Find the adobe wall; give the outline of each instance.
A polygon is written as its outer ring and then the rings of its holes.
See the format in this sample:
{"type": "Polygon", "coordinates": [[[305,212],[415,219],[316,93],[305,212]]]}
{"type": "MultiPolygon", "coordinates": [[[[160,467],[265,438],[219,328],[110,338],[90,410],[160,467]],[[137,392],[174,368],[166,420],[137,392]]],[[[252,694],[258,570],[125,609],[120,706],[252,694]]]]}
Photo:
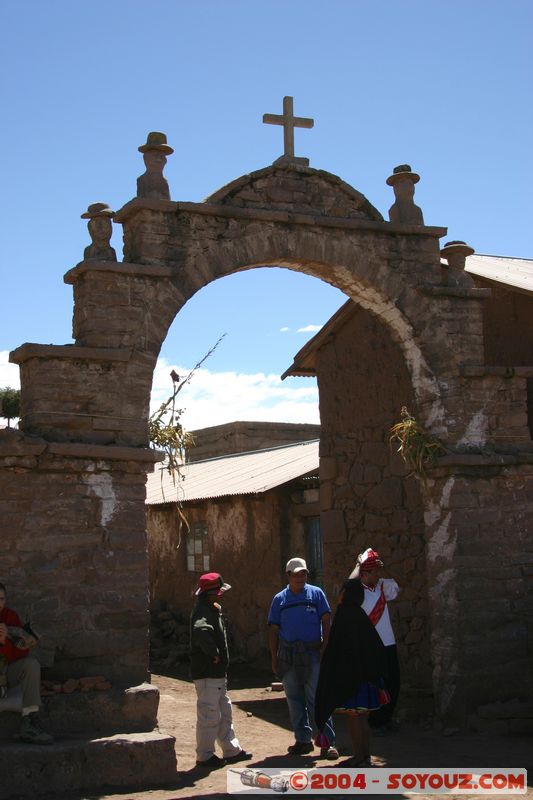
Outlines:
{"type": "Polygon", "coordinates": [[[428,586],[422,497],[417,479],[408,475],[403,461],[389,445],[388,431],[400,418],[400,408],[405,404],[416,417],[416,405],[409,376],[400,351],[379,321],[365,311],[356,308],[348,320],[317,352],[316,359],[322,427],[321,446],[321,515],[325,547],[328,585],[345,579],[353,567],[358,553],[371,546],[378,550],[386,566],[385,575],[395,578],[402,588],[401,596],[390,608],[398,643],[403,675],[402,706],[407,713],[431,713],[433,709],[428,586]]]}
{"type": "Polygon", "coordinates": [[[193,431],[194,445],[189,450],[187,454],[188,461],[196,461],[228,454],[247,452],[275,447],[300,441],[307,441],[320,438],[320,425],[255,421],[237,421],[193,431]]]}
{"type": "MultiPolygon", "coordinates": [[[[491,289],[491,296],[483,306],[483,321],[486,364],[511,367],[531,367],[533,360],[533,327],[531,323],[533,316],[533,297],[527,294],[509,290],[499,284],[484,280],[476,276],[475,281],[478,286],[491,289]]],[[[532,438],[533,436],[533,369],[527,379],[527,404],[528,426],[532,438]]]]}
{"type": "Polygon", "coordinates": [[[533,361],[533,327],[531,323],[533,316],[533,300],[532,296],[475,276],[475,286],[491,289],[491,295],[483,305],[484,349],[486,364],[502,366],[531,366],[533,361]]]}
{"type": "MultiPolygon", "coordinates": [[[[235,496],[184,504],[184,510],[189,524],[202,523],[208,526],[210,569],[221,573],[232,588],[224,597],[224,608],[232,635],[232,656],[257,662],[262,668],[269,669],[266,619],[273,595],[286,585],[283,569],[291,552],[301,552],[303,541],[303,521],[294,508],[290,495],[298,489],[290,484],[257,496],[235,496]]],[[[160,631],[162,626],[158,623],[160,610],[169,611],[184,622],[188,621],[200,572],[187,571],[186,533],[182,534],[181,545],[177,548],[177,511],[173,503],[148,507],[147,514],[149,570],[152,614],[160,631]]],[[[159,658],[172,657],[172,652],[165,654],[165,647],[172,644],[161,634],[155,638],[155,655],[159,658]]]]}

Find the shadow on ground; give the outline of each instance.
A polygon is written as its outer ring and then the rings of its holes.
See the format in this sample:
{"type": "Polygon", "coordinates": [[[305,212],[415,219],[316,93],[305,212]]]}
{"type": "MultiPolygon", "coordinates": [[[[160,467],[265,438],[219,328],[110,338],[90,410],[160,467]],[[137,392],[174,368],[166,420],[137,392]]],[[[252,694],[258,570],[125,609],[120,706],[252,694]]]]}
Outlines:
{"type": "Polygon", "coordinates": [[[273,697],[269,692],[264,699],[252,700],[246,700],[232,699],[233,705],[244,711],[248,714],[290,731],[291,730],[285,697],[273,697]]]}
{"type": "MultiPolygon", "coordinates": [[[[234,663],[230,665],[228,676],[228,686],[230,690],[252,689],[269,687],[272,681],[276,680],[270,670],[257,669],[251,668],[247,663],[234,663]]],[[[193,683],[190,674],[190,665],[186,662],[181,662],[168,667],[163,663],[155,662],[151,664],[151,670],[152,674],[159,675],[174,679],[193,683]]]]}

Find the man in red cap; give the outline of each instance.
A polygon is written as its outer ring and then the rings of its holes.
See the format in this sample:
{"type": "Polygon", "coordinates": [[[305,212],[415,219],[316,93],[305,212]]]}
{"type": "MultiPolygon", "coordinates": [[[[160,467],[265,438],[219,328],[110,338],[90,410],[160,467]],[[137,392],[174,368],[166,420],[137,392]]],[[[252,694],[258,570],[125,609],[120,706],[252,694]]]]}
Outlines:
{"type": "Polygon", "coordinates": [[[388,732],[397,730],[397,724],[393,719],[393,714],[398,698],[400,687],[400,670],[395,637],[392,627],[387,603],[397,598],[400,588],[394,579],[381,577],[380,572],[384,565],[377,551],[369,548],[358,556],[355,569],[351,573],[350,578],[360,578],[364,589],[364,599],[362,607],[374,625],[386,649],[387,665],[386,685],[391,697],[390,703],[371,713],[369,719],[370,726],[376,735],[384,735],[388,732]]]}
{"type": "Polygon", "coordinates": [[[231,701],[227,693],[227,672],[229,660],[226,626],[219,601],[225,591],[232,587],[224,582],[220,574],[212,572],[201,575],[196,593],[197,600],[190,617],[190,639],[191,675],[197,692],[197,714],[196,739],[197,767],[212,769],[251,759],[252,754],[242,749],[233,727],[231,701]],[[222,751],[222,759],[214,753],[217,741],[222,751]]]}

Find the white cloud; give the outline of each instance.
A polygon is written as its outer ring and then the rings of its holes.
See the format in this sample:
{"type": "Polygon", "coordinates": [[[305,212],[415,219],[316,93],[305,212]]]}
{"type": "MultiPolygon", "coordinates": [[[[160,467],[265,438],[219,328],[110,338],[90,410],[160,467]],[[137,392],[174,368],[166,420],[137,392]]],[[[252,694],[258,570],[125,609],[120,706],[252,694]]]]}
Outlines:
{"type": "Polygon", "coordinates": [[[297,329],[297,332],[316,332],[320,330],[322,326],[323,325],[319,325],[309,324],[309,325],[297,329]]]}
{"type": "Polygon", "coordinates": [[[0,352],[0,388],[7,386],[17,389],[20,388],[20,377],[18,364],[10,364],[8,360],[9,356],[9,351],[5,350],[0,352]]]}
{"type": "MultiPolygon", "coordinates": [[[[182,421],[185,428],[191,430],[238,420],[319,423],[318,392],[315,381],[310,379],[308,386],[295,387],[281,381],[277,374],[267,375],[263,373],[212,372],[206,369],[199,369],[193,376],[190,384],[182,389],[177,398],[177,406],[184,409],[182,421]]],[[[170,372],[174,368],[181,376],[189,373],[183,366],[170,364],[166,359],[160,358],[156,366],[152,390],[152,410],[158,408],[168,397],[172,388],[170,372]]]]}
{"type": "Polygon", "coordinates": [[[285,327],[280,328],[280,332],[287,332],[291,330],[290,328],[285,326],[285,327]]]}
{"type": "MultiPolygon", "coordinates": [[[[190,430],[240,420],[286,422],[319,423],[318,392],[315,379],[306,379],[305,386],[294,386],[293,381],[282,382],[277,374],[225,372],[213,372],[201,368],[194,374],[190,383],[181,390],[177,398],[177,406],[184,409],[182,420],[184,427],[190,430]]],[[[170,373],[173,368],[181,376],[186,376],[191,369],[170,363],[162,357],[155,367],[152,390],[151,410],[158,408],[168,397],[172,389],[170,373]]],[[[9,351],[0,351],[0,387],[20,388],[19,367],[8,362],[9,351]]]]}

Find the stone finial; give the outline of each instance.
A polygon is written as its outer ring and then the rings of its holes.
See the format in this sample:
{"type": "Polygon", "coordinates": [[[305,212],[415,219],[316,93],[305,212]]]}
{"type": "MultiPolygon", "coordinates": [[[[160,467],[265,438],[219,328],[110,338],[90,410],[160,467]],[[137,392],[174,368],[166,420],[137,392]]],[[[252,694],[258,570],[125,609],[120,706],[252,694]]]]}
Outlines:
{"type": "Polygon", "coordinates": [[[110,244],[110,240],[112,235],[112,219],[115,213],[106,203],[98,202],[89,205],[87,211],[82,214],[80,218],[89,220],[87,227],[91,238],[91,244],[84,249],[84,260],[110,261],[117,261],[116,253],[114,249],[110,244]]]}
{"type": "Polygon", "coordinates": [[[137,180],[137,196],[145,198],[170,199],[169,184],[162,174],[167,161],[167,156],[175,152],[167,143],[166,134],[159,132],[149,132],[146,143],[138,147],[139,152],[143,153],[143,159],[147,170],[137,180]]]}
{"type": "Polygon", "coordinates": [[[418,225],[424,225],[422,210],[414,203],[414,185],[420,180],[420,176],[412,171],[410,165],[405,164],[397,166],[393,170],[393,174],[387,178],[386,183],[392,187],[395,195],[395,202],[389,210],[389,218],[392,223],[396,223],[418,225]]]}
{"type": "Polygon", "coordinates": [[[444,244],[444,246],[440,252],[443,259],[447,260],[449,268],[456,270],[464,270],[466,263],[466,257],[474,254],[475,250],[461,240],[454,240],[444,244]]]}
{"type": "Polygon", "coordinates": [[[467,256],[474,254],[475,250],[461,240],[454,240],[446,243],[440,252],[442,259],[447,260],[447,267],[443,265],[443,281],[449,285],[454,285],[466,288],[474,286],[474,282],[471,276],[465,270],[467,256]]]}

